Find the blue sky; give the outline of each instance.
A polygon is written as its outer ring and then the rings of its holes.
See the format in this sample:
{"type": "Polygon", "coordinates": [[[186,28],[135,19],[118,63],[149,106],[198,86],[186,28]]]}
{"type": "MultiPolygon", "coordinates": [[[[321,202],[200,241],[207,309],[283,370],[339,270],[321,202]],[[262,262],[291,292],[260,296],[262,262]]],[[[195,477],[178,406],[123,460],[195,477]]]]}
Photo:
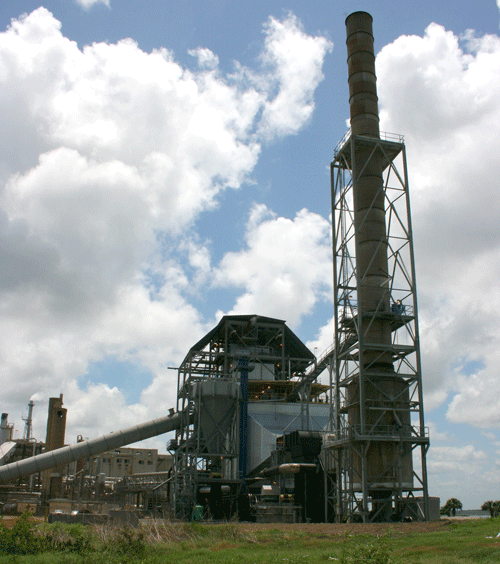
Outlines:
{"type": "MultiPolygon", "coordinates": [[[[429,475],[431,495],[460,498],[469,509],[500,496],[500,383],[497,371],[500,342],[499,252],[498,139],[500,132],[500,10],[494,0],[429,2],[323,1],[258,2],[202,1],[50,0],[42,4],[26,0],[3,0],[0,6],[0,249],[3,272],[0,278],[2,407],[21,433],[29,398],[35,398],[35,435],[43,440],[48,396],[63,394],[68,410],[68,442],[80,434],[91,437],[166,413],[175,404],[176,374],[167,367],[178,365],[188,350],[225,313],[256,313],[285,319],[302,340],[318,352],[331,345],[332,275],[329,235],[330,190],[328,169],[335,146],[347,130],[348,100],[344,19],[352,11],[365,10],[373,14],[382,130],[404,134],[407,146],[417,267],[426,419],[431,428],[429,475]]],[[[164,438],[150,442],[164,452],[164,438]]]]}

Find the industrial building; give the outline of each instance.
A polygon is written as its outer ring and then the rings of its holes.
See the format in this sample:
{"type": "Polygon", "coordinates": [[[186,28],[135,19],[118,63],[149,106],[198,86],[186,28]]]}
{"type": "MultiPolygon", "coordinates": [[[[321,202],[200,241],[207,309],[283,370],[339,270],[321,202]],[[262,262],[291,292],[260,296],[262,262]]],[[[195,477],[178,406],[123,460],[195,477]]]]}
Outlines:
{"type": "MultiPolygon", "coordinates": [[[[116,448],[110,451],[86,457],[75,457],[69,465],[66,460],[56,465],[52,464],[33,473],[24,473],[15,480],[0,486],[0,514],[2,508],[15,506],[20,513],[27,509],[33,512],[40,511],[44,505],[46,509],[71,512],[77,510],[100,510],[107,505],[114,508],[124,505],[145,507],[150,509],[157,508],[158,494],[152,492],[170,476],[173,458],[168,454],[158,454],[157,449],[133,448],[116,448]]],[[[37,460],[31,457],[56,450],[47,446],[57,441],[64,441],[67,411],[62,404],[63,396],[49,399],[46,443],[25,438],[30,435],[34,402],[30,400],[25,432],[22,439],[13,439],[13,425],[8,422],[8,414],[2,414],[0,441],[0,466],[13,465],[20,461],[37,460]]],[[[84,442],[80,435],[76,444],[84,442]]]]}
{"type": "MultiPolygon", "coordinates": [[[[331,355],[321,361],[319,367],[313,354],[286,325],[284,321],[255,315],[224,316],[214,329],[193,346],[179,368],[177,411],[185,415],[169,447],[174,454],[173,502],[176,516],[188,517],[194,505],[205,505],[212,515],[222,513],[227,517],[236,512],[248,517],[253,509],[248,499],[259,499],[248,494],[253,488],[260,497],[260,486],[278,477],[277,452],[285,447],[285,438],[297,434],[321,441],[321,434],[331,426],[333,413],[329,386],[315,382],[316,377],[325,367],[331,355]],[[225,492],[224,510],[220,509],[221,501],[221,491],[225,492]],[[274,473],[269,472],[269,467],[277,467],[274,473]],[[263,479],[263,471],[267,471],[267,478],[263,479]]],[[[305,466],[293,470],[304,471],[305,466]]]]}
{"type": "MultiPolygon", "coordinates": [[[[331,170],[335,331],[332,346],[318,359],[282,320],[254,314],[224,316],[211,331],[191,347],[178,369],[177,404],[165,417],[95,439],[60,448],[66,414],[61,401],[50,407],[45,453],[1,466],[7,457],[0,459],[0,483],[14,482],[34,473],[42,476],[44,494],[50,497],[61,491],[61,468],[76,460],[100,460],[88,475],[104,482],[121,459],[118,490],[122,504],[141,506],[143,510],[158,510],[177,519],[250,519],[263,522],[318,522],[424,520],[433,518],[428,493],[426,463],[429,439],[424,420],[416,284],[405,145],[402,136],[380,132],[371,15],[357,11],[346,18],[351,128],[335,149],[331,170]],[[168,469],[143,472],[146,458],[140,453],[134,463],[122,446],[171,431],[176,435],[167,445],[171,456],[168,469]]],[[[81,462],[74,477],[83,472],[81,462]]]]}

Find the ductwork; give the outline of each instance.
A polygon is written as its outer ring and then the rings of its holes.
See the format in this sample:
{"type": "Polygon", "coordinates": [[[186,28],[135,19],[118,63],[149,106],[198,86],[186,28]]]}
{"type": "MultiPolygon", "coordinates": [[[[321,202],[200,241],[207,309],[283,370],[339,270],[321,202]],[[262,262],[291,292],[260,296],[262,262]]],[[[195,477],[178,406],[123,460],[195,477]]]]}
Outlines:
{"type": "Polygon", "coordinates": [[[170,415],[122,430],[115,433],[110,433],[92,440],[83,441],[76,444],[57,449],[26,459],[0,467],[0,483],[7,483],[29,475],[60,466],[66,465],[77,460],[89,457],[175,430],[179,428],[184,413],[171,413],[170,415]]]}
{"type": "Polygon", "coordinates": [[[296,474],[306,470],[313,470],[317,469],[317,465],[313,463],[283,463],[283,464],[264,469],[260,472],[260,476],[265,477],[269,477],[273,476],[277,474],[296,474]]]}

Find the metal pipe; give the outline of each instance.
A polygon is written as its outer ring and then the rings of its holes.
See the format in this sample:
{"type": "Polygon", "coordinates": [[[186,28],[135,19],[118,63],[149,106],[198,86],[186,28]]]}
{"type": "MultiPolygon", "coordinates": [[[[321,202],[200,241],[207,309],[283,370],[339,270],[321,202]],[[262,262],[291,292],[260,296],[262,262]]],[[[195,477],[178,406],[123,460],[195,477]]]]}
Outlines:
{"type": "Polygon", "coordinates": [[[261,477],[269,477],[278,474],[294,474],[299,473],[303,470],[312,470],[317,468],[317,465],[313,463],[283,463],[283,464],[265,469],[260,472],[261,477]]]}
{"type": "Polygon", "coordinates": [[[240,412],[239,448],[239,470],[240,478],[242,481],[242,490],[244,494],[246,491],[247,466],[248,446],[248,370],[249,360],[247,356],[241,356],[238,361],[240,372],[240,389],[241,393],[240,412]]]}
{"type": "Polygon", "coordinates": [[[378,99],[376,85],[374,42],[372,26],[373,20],[370,14],[361,11],[350,14],[346,19],[346,40],[348,57],[347,61],[348,65],[349,100],[350,106],[351,128],[353,133],[373,137],[379,137],[378,99]]]}
{"type": "Polygon", "coordinates": [[[59,466],[63,466],[79,459],[86,458],[174,430],[180,428],[183,413],[176,413],[122,430],[115,433],[111,433],[94,439],[81,442],[54,450],[0,467],[0,483],[7,483],[25,476],[59,466]]]}

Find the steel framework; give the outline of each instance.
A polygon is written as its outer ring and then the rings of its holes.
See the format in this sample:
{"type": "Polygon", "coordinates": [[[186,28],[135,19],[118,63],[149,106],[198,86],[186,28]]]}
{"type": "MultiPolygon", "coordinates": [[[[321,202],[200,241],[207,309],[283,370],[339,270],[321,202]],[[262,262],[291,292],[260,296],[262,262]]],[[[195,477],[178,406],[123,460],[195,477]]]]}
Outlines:
{"type": "Polygon", "coordinates": [[[326,495],[327,501],[335,510],[337,521],[360,519],[365,522],[401,517],[426,520],[429,514],[426,463],[429,440],[424,421],[416,286],[405,146],[402,136],[383,134],[378,138],[353,134],[349,130],[336,148],[331,168],[332,212],[334,267],[335,346],[334,352],[336,429],[327,443],[327,452],[336,468],[337,481],[326,495]],[[365,282],[357,264],[358,244],[354,200],[358,179],[374,159],[382,170],[386,223],[386,239],[379,242],[378,250],[386,246],[389,270],[380,295],[380,303],[368,310],[360,302],[360,289],[365,282]],[[390,324],[391,342],[370,342],[370,328],[378,323],[390,324]],[[383,359],[391,358],[394,369],[381,369],[383,359]],[[413,457],[419,453],[421,471],[414,470],[413,457]]]}
{"type": "MultiPolygon", "coordinates": [[[[200,489],[225,487],[232,500],[244,491],[247,472],[246,464],[249,447],[247,433],[247,407],[256,402],[285,404],[309,401],[321,393],[325,393],[329,387],[314,383],[318,373],[308,379],[306,369],[313,366],[314,356],[286,325],[284,321],[255,315],[224,316],[216,327],[191,348],[178,370],[178,388],[177,411],[182,414],[182,422],[173,441],[169,444],[169,450],[174,453],[173,490],[175,512],[178,517],[189,517],[193,507],[199,502],[200,489]],[[302,383],[307,380],[307,386],[302,383]]],[[[228,510],[234,513],[234,507],[228,510]]]]}

